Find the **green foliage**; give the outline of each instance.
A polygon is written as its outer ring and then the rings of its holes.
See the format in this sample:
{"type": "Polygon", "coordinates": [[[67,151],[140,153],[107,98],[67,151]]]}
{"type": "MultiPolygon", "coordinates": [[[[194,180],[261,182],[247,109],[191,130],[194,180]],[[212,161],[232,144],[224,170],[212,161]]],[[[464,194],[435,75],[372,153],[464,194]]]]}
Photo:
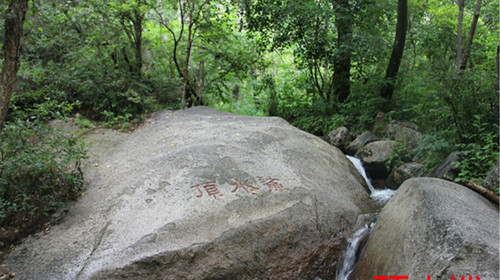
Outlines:
{"type": "Polygon", "coordinates": [[[424,134],[421,136],[422,140],[418,142],[415,152],[414,160],[423,160],[424,162],[425,171],[428,172],[432,170],[436,167],[453,151],[454,147],[454,142],[450,143],[447,139],[450,138],[445,136],[445,133],[437,133],[435,134],[424,134]]]}
{"type": "Polygon", "coordinates": [[[413,150],[409,144],[405,141],[397,141],[394,146],[393,151],[389,156],[389,157],[385,164],[386,164],[386,169],[391,170],[411,161],[414,155],[413,154],[413,150]]]}
{"type": "Polygon", "coordinates": [[[41,63],[31,63],[27,62],[22,64],[19,74],[19,82],[21,90],[15,92],[11,101],[11,112],[8,116],[9,120],[14,120],[19,119],[33,121],[45,122],[54,119],[64,118],[70,116],[80,105],[80,101],[70,101],[65,92],[58,88],[57,83],[50,79],[57,73],[52,73],[41,63]]]}
{"type": "MultiPolygon", "coordinates": [[[[384,76],[392,45],[396,20],[396,1],[332,1],[325,0],[285,1],[259,0],[232,1],[228,0],[213,1],[201,7],[202,1],[193,1],[194,6],[201,9],[189,45],[187,18],[184,27],[179,19],[178,1],[125,0],[55,1],[34,1],[25,25],[21,69],[8,120],[13,125],[18,125],[19,120],[45,122],[51,119],[70,117],[78,113],[77,124],[89,128],[102,125],[124,130],[139,122],[148,112],[164,108],[176,109],[189,103],[209,105],[225,111],[250,115],[273,115],[283,117],[297,127],[317,135],[326,135],[335,127],[346,126],[352,131],[362,132],[370,127],[379,110],[389,106],[389,118],[416,123],[424,134],[415,151],[414,160],[423,161],[427,170],[434,168],[452,151],[458,148],[466,153],[461,178],[480,181],[497,156],[499,106],[496,68],[498,40],[498,0],[484,1],[471,52],[468,68],[464,71],[456,71],[457,3],[434,0],[411,0],[406,48],[392,99],[388,105],[378,95],[384,76]],[[338,103],[333,93],[335,62],[349,52],[352,58],[345,66],[350,67],[350,95],[344,103],[338,103]],[[180,104],[184,66],[189,73],[185,80],[189,83],[192,99],[180,104]],[[345,26],[352,27],[342,42],[338,38],[345,26]],[[190,60],[185,63],[190,44],[190,60]]],[[[391,157],[390,164],[397,165],[413,155],[402,142],[391,157]]],[[[467,1],[462,34],[465,41],[473,14],[474,1],[467,1]]]]}
{"type": "MultiPolygon", "coordinates": [[[[475,134],[470,134],[466,136],[468,143],[462,143],[457,145],[458,149],[464,153],[464,159],[459,164],[460,172],[455,181],[474,181],[481,184],[483,179],[487,176],[489,172],[499,159],[499,146],[498,125],[496,131],[490,131],[487,124],[483,123],[480,116],[476,115],[475,114],[474,119],[473,127],[477,130],[475,134]]],[[[498,193],[498,189],[495,189],[496,193],[498,193]]]]}
{"type": "Polygon", "coordinates": [[[62,136],[46,126],[19,120],[8,124],[3,130],[0,136],[0,225],[4,227],[21,222],[17,219],[26,215],[37,216],[47,214],[63,205],[66,200],[75,198],[83,185],[83,176],[80,168],[81,162],[86,156],[83,145],[74,138],[62,136]]]}
{"type": "Polygon", "coordinates": [[[309,112],[305,111],[293,120],[292,120],[291,124],[303,130],[318,136],[324,136],[329,134],[333,129],[337,127],[344,126],[345,122],[344,117],[340,115],[335,115],[331,116],[325,115],[320,115],[316,114],[311,111],[309,112]]]}

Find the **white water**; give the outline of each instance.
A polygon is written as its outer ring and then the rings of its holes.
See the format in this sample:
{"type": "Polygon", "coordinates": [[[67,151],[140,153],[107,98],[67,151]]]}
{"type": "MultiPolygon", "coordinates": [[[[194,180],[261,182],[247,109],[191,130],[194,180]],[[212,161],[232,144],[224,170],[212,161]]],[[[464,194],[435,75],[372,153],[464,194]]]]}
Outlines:
{"type": "MultiPolygon", "coordinates": [[[[360,247],[371,232],[372,229],[375,223],[370,223],[355,232],[354,236],[348,239],[348,245],[343,254],[343,263],[341,268],[336,273],[336,280],[349,280],[349,277],[353,271],[358,260],[360,247]]],[[[393,195],[395,191],[390,189],[379,190],[374,188],[364,169],[361,161],[357,158],[347,155],[347,157],[353,164],[364,179],[371,193],[370,197],[381,204],[380,207],[387,203],[393,195]]],[[[314,280],[324,280],[315,276],[314,280]]]]}
{"type": "Polygon", "coordinates": [[[390,189],[386,189],[380,190],[374,188],[363,167],[362,162],[358,158],[347,155],[347,158],[351,161],[358,171],[361,174],[369,188],[371,192],[370,197],[375,200],[381,203],[385,204],[393,195],[395,191],[390,189]]]}
{"type": "MultiPolygon", "coordinates": [[[[374,223],[369,224],[366,225],[355,232],[354,236],[348,239],[348,245],[343,255],[343,263],[341,268],[336,272],[336,280],[348,280],[350,275],[353,271],[358,260],[357,258],[359,254],[359,248],[363,242],[368,236],[373,228],[374,223]]],[[[364,179],[371,192],[370,197],[380,203],[383,204],[387,203],[393,195],[395,191],[390,189],[378,190],[374,188],[363,167],[361,160],[355,157],[347,156],[347,157],[353,164],[364,179]]]]}
{"type": "Polygon", "coordinates": [[[353,271],[353,269],[357,261],[357,255],[360,244],[361,245],[362,241],[366,239],[370,232],[374,224],[375,223],[369,224],[371,225],[366,225],[362,228],[357,231],[352,238],[348,238],[348,246],[344,252],[343,257],[343,264],[340,270],[337,271],[336,276],[336,280],[348,280],[350,275],[353,271]]]}

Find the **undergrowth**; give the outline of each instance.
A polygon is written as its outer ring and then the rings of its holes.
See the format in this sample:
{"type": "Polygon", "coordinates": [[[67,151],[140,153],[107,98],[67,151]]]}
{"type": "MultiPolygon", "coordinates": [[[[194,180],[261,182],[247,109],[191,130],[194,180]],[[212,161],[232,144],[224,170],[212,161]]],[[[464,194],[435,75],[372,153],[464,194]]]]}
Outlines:
{"type": "Polygon", "coordinates": [[[65,207],[65,202],[77,197],[84,184],[81,163],[86,157],[83,144],[73,137],[63,135],[54,131],[51,127],[37,123],[32,123],[18,120],[5,126],[0,136],[0,226],[2,230],[0,234],[0,247],[13,242],[27,234],[38,230],[42,223],[48,220],[49,214],[58,209],[65,207]]]}

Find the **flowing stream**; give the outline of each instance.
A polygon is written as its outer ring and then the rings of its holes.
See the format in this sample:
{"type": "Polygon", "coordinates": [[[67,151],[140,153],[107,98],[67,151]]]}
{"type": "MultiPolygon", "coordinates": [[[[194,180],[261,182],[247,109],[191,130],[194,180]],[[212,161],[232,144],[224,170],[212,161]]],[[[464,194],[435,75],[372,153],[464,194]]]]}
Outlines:
{"type": "Polygon", "coordinates": [[[361,174],[369,188],[371,192],[370,197],[375,200],[383,204],[386,204],[395,192],[394,190],[388,189],[379,190],[374,188],[363,167],[361,160],[355,157],[350,156],[346,155],[347,157],[353,164],[356,168],[359,173],[361,174]]]}
{"type": "MultiPolygon", "coordinates": [[[[348,245],[343,254],[343,265],[336,271],[336,280],[348,280],[355,267],[355,266],[362,251],[366,241],[375,223],[369,223],[355,232],[355,233],[352,237],[348,239],[348,245]]],[[[379,203],[381,209],[390,199],[395,191],[390,189],[379,190],[374,188],[364,169],[361,161],[357,158],[350,156],[346,156],[353,164],[364,179],[368,186],[371,192],[370,197],[379,203]]]]}

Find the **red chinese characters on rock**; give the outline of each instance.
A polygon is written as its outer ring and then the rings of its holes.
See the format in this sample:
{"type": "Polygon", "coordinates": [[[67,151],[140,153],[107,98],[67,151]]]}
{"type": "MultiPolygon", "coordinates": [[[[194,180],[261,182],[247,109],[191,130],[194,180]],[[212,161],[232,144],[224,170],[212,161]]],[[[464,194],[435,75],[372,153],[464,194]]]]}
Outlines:
{"type": "Polygon", "coordinates": [[[247,193],[249,193],[248,189],[255,190],[259,190],[260,188],[252,186],[248,183],[248,180],[244,181],[243,183],[237,180],[236,181],[236,182],[230,185],[234,185],[235,187],[235,189],[231,192],[234,193],[239,189],[246,192],[247,193]]]}
{"type": "MultiPolygon", "coordinates": [[[[289,191],[290,189],[281,184],[277,178],[266,177],[266,178],[259,176],[258,178],[259,182],[263,185],[259,186],[255,186],[249,183],[248,180],[243,181],[237,180],[233,180],[235,181],[229,185],[235,186],[230,193],[256,194],[264,188],[271,192],[278,192],[289,191]]],[[[222,189],[218,187],[216,181],[211,181],[203,183],[194,185],[189,188],[194,189],[198,192],[197,193],[196,197],[201,198],[206,194],[210,197],[216,198],[223,196],[222,189]]],[[[261,195],[263,194],[259,193],[261,195]]]]}
{"type": "Polygon", "coordinates": [[[198,197],[202,197],[203,195],[203,193],[200,188],[200,185],[203,187],[209,196],[213,196],[216,200],[217,196],[217,195],[222,196],[223,196],[223,193],[222,195],[215,184],[217,183],[214,181],[210,181],[212,182],[208,182],[201,184],[195,185],[190,188],[196,188],[199,193],[197,196],[198,197]]]}
{"type": "Polygon", "coordinates": [[[272,192],[273,190],[276,191],[283,191],[287,190],[288,191],[289,189],[285,187],[280,183],[277,181],[280,179],[272,178],[265,178],[258,176],[260,177],[257,177],[261,183],[267,186],[269,191],[272,192]]]}

